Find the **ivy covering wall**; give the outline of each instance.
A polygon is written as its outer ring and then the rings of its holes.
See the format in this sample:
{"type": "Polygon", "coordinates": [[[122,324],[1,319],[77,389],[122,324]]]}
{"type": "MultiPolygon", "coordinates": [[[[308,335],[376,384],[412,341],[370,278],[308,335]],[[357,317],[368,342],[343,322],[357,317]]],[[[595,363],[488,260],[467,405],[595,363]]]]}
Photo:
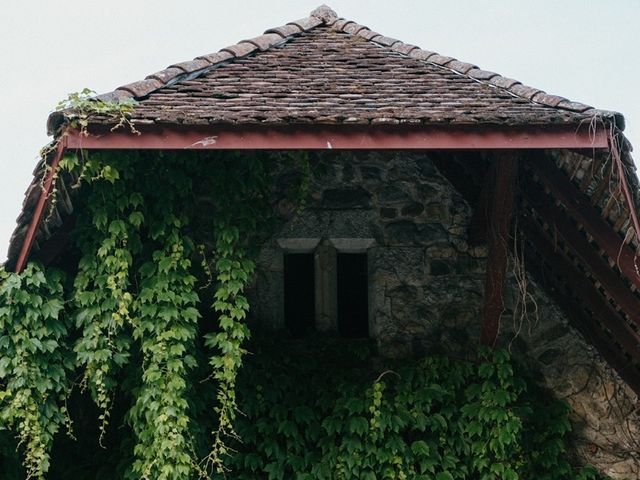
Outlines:
{"type": "Polygon", "coordinates": [[[315,339],[305,342],[248,341],[246,285],[253,279],[255,249],[273,226],[269,161],[298,162],[300,175],[293,183],[290,195],[300,204],[308,186],[309,162],[304,156],[283,154],[262,155],[121,152],[68,155],[61,163],[62,172],[72,172],[77,190],[73,243],[63,260],[46,267],[32,261],[21,274],[2,272],[0,279],[0,453],[3,457],[1,478],[256,479],[577,479],[598,478],[593,469],[570,466],[566,456],[566,435],[570,428],[564,404],[550,400],[503,352],[480,352],[477,363],[436,357],[404,365],[384,366],[371,356],[367,346],[315,339]]]}

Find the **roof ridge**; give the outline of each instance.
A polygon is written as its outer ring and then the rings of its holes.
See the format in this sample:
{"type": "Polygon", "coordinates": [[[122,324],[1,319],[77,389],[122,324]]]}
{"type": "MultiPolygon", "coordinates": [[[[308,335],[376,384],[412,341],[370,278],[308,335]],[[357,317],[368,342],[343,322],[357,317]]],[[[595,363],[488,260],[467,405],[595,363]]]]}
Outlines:
{"type": "MultiPolygon", "coordinates": [[[[394,38],[384,36],[356,22],[339,17],[334,10],[323,4],[311,12],[308,16],[281,26],[267,29],[262,35],[241,41],[211,54],[199,56],[192,60],[173,64],[166,68],[147,76],[144,80],[137,81],[118,87],[114,91],[99,95],[95,98],[109,102],[118,102],[128,98],[141,99],[157,90],[185,80],[190,80],[208,72],[237,58],[244,58],[256,52],[262,52],[287,42],[299,35],[322,25],[330,26],[333,30],[361,37],[373,43],[386,47],[404,56],[462,75],[479,83],[503,90],[513,96],[527,100],[531,103],[578,113],[591,114],[598,114],[613,118],[616,124],[624,131],[624,118],[620,113],[601,110],[585,104],[569,100],[564,97],[549,94],[542,90],[524,85],[520,81],[506,77],[491,71],[484,70],[473,64],[465,62],[411,45],[394,38]]],[[[52,135],[63,120],[61,112],[54,112],[49,118],[48,133],[52,135]]]]}

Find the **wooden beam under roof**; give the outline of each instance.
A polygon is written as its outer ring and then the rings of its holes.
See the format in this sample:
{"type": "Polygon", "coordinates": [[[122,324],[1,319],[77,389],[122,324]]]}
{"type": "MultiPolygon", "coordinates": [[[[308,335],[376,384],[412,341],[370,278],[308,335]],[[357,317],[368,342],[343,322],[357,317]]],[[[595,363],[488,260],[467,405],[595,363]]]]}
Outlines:
{"type": "Polygon", "coordinates": [[[91,127],[91,131],[82,133],[74,129],[69,129],[66,134],[69,149],[117,149],[214,150],[326,150],[334,149],[363,150],[460,150],[564,149],[608,150],[608,140],[604,129],[598,129],[593,135],[587,128],[577,128],[571,125],[545,126],[530,126],[437,125],[387,124],[365,125],[339,124],[335,125],[316,125],[292,124],[267,126],[258,124],[241,125],[225,124],[204,126],[154,125],[135,124],[139,135],[123,128],[112,131],[107,127],[91,127]]]}
{"type": "Polygon", "coordinates": [[[514,211],[517,183],[518,161],[513,152],[507,152],[502,154],[497,154],[489,173],[493,186],[489,203],[487,237],[489,252],[487,259],[483,314],[483,321],[480,340],[482,345],[494,346],[499,332],[501,316],[504,310],[504,292],[510,242],[511,225],[514,211]]]}
{"type": "Polygon", "coordinates": [[[616,272],[611,268],[607,262],[587,239],[569,219],[562,209],[553,204],[552,198],[544,193],[543,189],[530,178],[526,178],[524,184],[523,193],[528,202],[548,225],[562,237],[575,256],[580,259],[584,267],[593,276],[621,310],[635,323],[640,327],[640,300],[616,272]]]}
{"type": "Polygon", "coordinates": [[[541,155],[533,158],[525,164],[539,177],[544,186],[550,191],[552,195],[564,205],[569,213],[586,231],[617,266],[625,277],[638,288],[640,288],[640,259],[636,255],[634,251],[603,217],[591,203],[588,197],[574,185],[566,175],[549,159],[541,155]]]}
{"type": "Polygon", "coordinates": [[[596,288],[572,262],[542,233],[541,227],[534,222],[530,217],[526,217],[524,221],[527,240],[547,263],[551,266],[551,271],[561,278],[567,289],[579,297],[581,302],[601,324],[609,330],[612,339],[621,346],[626,353],[636,361],[640,363],[640,335],[631,328],[626,321],[608,302],[596,288]]]}

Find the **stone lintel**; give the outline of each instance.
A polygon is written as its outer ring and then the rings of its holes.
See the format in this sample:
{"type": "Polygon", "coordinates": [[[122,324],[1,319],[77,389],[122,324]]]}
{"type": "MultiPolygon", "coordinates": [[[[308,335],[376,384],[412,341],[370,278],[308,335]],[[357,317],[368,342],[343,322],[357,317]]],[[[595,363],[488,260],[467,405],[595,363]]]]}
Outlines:
{"type": "Polygon", "coordinates": [[[375,246],[375,239],[371,238],[330,238],[329,243],[340,253],[366,253],[367,250],[375,246]]]}
{"type": "Polygon", "coordinates": [[[318,246],[320,242],[321,238],[281,238],[277,240],[278,246],[287,253],[312,253],[318,246]]]}

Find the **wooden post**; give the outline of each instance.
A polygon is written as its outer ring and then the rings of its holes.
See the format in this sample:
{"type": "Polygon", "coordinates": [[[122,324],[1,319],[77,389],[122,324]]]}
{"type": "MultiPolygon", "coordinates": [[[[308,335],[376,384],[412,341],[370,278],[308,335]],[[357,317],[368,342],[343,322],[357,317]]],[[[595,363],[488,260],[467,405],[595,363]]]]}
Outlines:
{"type": "Polygon", "coordinates": [[[494,346],[499,332],[501,315],[504,309],[504,289],[507,267],[511,225],[515,203],[515,197],[517,177],[517,161],[513,153],[498,153],[493,161],[492,172],[493,191],[489,204],[489,210],[487,236],[489,251],[487,262],[485,289],[485,299],[483,313],[483,322],[480,341],[482,345],[494,346]]]}

